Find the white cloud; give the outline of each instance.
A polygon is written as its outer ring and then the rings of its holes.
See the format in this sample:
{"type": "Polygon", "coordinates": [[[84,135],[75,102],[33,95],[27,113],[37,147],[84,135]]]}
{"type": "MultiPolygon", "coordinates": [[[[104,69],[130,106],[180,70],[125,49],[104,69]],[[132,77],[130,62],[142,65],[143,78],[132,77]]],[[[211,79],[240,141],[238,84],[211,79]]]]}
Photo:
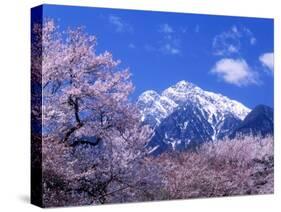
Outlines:
{"type": "Polygon", "coordinates": [[[156,52],[167,55],[179,55],[181,52],[181,45],[180,47],[181,39],[180,34],[182,34],[182,28],[178,30],[176,30],[170,25],[166,23],[161,25],[160,24],[158,32],[160,32],[160,38],[153,44],[147,44],[144,46],[145,50],[149,51],[150,52],[156,52]]]}
{"type": "Polygon", "coordinates": [[[266,53],[262,54],[259,58],[260,61],[263,65],[264,66],[269,69],[269,70],[273,72],[274,70],[274,53],[272,52],[268,53],[266,53]]]}
{"type": "Polygon", "coordinates": [[[159,48],[158,48],[161,53],[166,54],[172,55],[176,55],[180,54],[180,44],[181,40],[179,37],[179,33],[171,25],[167,24],[164,24],[160,26],[160,31],[163,35],[162,39],[159,40],[159,44],[160,44],[159,48]]]}
{"type": "Polygon", "coordinates": [[[121,17],[114,15],[110,15],[108,18],[109,23],[113,25],[115,27],[115,31],[120,33],[121,32],[132,32],[133,30],[132,26],[122,20],[121,17]]]}
{"type": "Polygon", "coordinates": [[[223,58],[217,62],[213,68],[212,67],[211,73],[215,74],[221,79],[228,83],[238,86],[245,86],[251,84],[258,84],[258,76],[256,72],[254,72],[244,59],[239,59],[223,58]]]}
{"type": "Polygon", "coordinates": [[[242,43],[245,44],[243,41],[245,40],[251,45],[255,45],[256,41],[257,41],[253,34],[251,30],[245,27],[238,27],[234,25],[230,29],[223,32],[215,36],[212,43],[213,49],[215,55],[224,56],[230,56],[239,54],[242,48],[242,43]]]}
{"type": "Polygon", "coordinates": [[[161,53],[173,55],[179,55],[181,53],[180,44],[180,39],[173,37],[164,37],[163,40],[160,41],[160,45],[159,50],[161,53]]]}
{"type": "Polygon", "coordinates": [[[236,26],[233,26],[230,30],[223,32],[222,33],[215,36],[212,44],[214,52],[215,55],[226,56],[239,52],[241,45],[240,38],[240,34],[236,26]]]}
{"type": "Polygon", "coordinates": [[[177,49],[179,48],[173,46],[169,43],[164,44],[161,48],[161,51],[166,54],[168,54],[175,55],[180,53],[180,49],[177,49]]]}
{"type": "Polygon", "coordinates": [[[251,45],[255,45],[257,40],[254,36],[253,32],[248,28],[244,27],[242,30],[244,35],[249,38],[249,42],[251,45]]]}
{"type": "Polygon", "coordinates": [[[168,33],[173,33],[174,31],[172,27],[168,24],[164,24],[160,26],[160,32],[170,34],[168,33]]]}

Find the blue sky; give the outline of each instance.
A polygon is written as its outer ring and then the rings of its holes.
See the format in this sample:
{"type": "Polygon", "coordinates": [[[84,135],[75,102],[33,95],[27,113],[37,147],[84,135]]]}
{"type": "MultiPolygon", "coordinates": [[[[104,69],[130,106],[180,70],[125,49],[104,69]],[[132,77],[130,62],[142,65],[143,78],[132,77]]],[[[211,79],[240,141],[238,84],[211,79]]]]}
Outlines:
{"type": "Polygon", "coordinates": [[[251,108],[259,104],[265,104],[273,107],[273,57],[274,53],[273,34],[273,19],[202,15],[175,13],[95,8],[46,5],[44,9],[44,17],[52,18],[60,25],[60,29],[64,30],[69,27],[85,26],[87,32],[96,35],[98,42],[97,50],[100,54],[106,50],[112,52],[114,58],[122,61],[120,68],[129,67],[133,75],[132,79],[135,86],[135,91],[131,98],[135,99],[145,90],[152,89],[159,92],[181,80],[185,80],[193,83],[206,90],[217,92],[239,101],[251,108]]]}

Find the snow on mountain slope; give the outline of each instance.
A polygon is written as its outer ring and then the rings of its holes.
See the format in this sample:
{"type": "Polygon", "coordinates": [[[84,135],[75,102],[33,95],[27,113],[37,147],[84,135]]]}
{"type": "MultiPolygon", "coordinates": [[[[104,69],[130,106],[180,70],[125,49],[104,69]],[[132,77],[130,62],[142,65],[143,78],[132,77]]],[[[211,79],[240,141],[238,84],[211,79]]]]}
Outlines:
{"type": "Polygon", "coordinates": [[[204,118],[209,122],[213,129],[212,139],[215,140],[221,136],[227,134],[227,128],[225,128],[228,124],[229,120],[232,119],[243,120],[250,111],[250,109],[245,106],[237,101],[229,99],[229,98],[219,94],[204,90],[193,84],[186,81],[181,81],[176,84],[168,88],[161,93],[161,95],[154,91],[147,91],[140,95],[138,99],[137,104],[142,114],[143,120],[150,125],[155,128],[160,124],[162,120],[169,116],[175,109],[184,104],[189,103],[198,108],[204,114],[204,118]]]}
{"type": "Polygon", "coordinates": [[[148,90],[143,93],[139,96],[137,104],[142,114],[142,121],[146,121],[152,126],[156,126],[160,124],[162,120],[172,113],[174,109],[179,105],[174,102],[174,101],[165,96],[160,96],[157,92],[152,90],[148,90]]]}
{"type": "Polygon", "coordinates": [[[250,112],[250,109],[245,106],[237,101],[229,99],[229,98],[222,95],[207,91],[205,91],[191,83],[184,81],[180,81],[175,85],[170,87],[162,92],[162,96],[168,97],[178,104],[186,102],[188,100],[193,102],[198,105],[200,105],[202,109],[206,110],[210,115],[218,115],[221,113],[230,113],[236,116],[240,119],[244,119],[246,115],[250,112]]]}

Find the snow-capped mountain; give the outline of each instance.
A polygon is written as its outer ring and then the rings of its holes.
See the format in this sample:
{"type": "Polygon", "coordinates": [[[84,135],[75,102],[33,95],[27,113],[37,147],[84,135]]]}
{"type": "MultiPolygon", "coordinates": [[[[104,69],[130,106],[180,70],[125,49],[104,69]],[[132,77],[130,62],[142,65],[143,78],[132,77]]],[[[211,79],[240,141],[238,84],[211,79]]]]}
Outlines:
{"type": "Polygon", "coordinates": [[[212,140],[214,140],[221,137],[227,133],[226,125],[230,125],[228,123],[230,118],[242,121],[251,110],[237,101],[229,99],[229,98],[222,95],[204,90],[193,84],[186,81],[181,81],[176,84],[166,89],[160,94],[154,91],[146,91],[139,96],[137,104],[142,114],[143,121],[149,124],[154,128],[160,125],[161,122],[175,111],[178,107],[186,104],[187,103],[197,107],[201,112],[205,120],[207,120],[213,129],[212,140]]]}
{"type": "Polygon", "coordinates": [[[191,83],[185,81],[181,81],[176,84],[166,89],[160,95],[155,91],[150,90],[143,93],[138,97],[137,105],[142,115],[142,120],[145,124],[149,124],[153,129],[153,134],[147,146],[151,154],[156,155],[168,150],[176,150],[181,151],[187,149],[197,149],[202,143],[221,139],[227,137],[231,139],[237,136],[250,135],[248,134],[265,136],[269,134],[273,136],[273,109],[267,106],[260,105],[253,109],[252,111],[241,103],[220,94],[206,91],[191,83]]]}

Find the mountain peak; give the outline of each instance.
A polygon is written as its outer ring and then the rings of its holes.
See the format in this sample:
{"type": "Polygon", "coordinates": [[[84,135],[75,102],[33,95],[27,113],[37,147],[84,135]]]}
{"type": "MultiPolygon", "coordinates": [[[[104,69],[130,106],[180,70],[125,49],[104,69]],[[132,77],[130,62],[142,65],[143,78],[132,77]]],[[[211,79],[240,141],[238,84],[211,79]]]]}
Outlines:
{"type": "Polygon", "coordinates": [[[190,82],[183,80],[182,80],[178,82],[174,85],[169,88],[172,88],[178,91],[184,91],[188,89],[191,89],[197,87],[197,86],[190,82]]]}
{"type": "Polygon", "coordinates": [[[143,120],[149,120],[148,123],[152,126],[159,125],[160,123],[180,106],[188,104],[198,108],[204,114],[204,118],[208,121],[213,128],[213,133],[212,137],[214,140],[224,133],[222,131],[223,123],[230,119],[234,119],[242,121],[251,110],[239,102],[217,93],[206,91],[195,85],[194,84],[184,80],[177,83],[166,89],[160,94],[154,91],[149,90],[143,93],[139,98],[137,103],[143,117],[143,120]]]}
{"type": "Polygon", "coordinates": [[[138,97],[141,98],[149,97],[156,98],[160,98],[159,94],[155,91],[153,90],[148,90],[144,92],[138,97]]]}
{"type": "Polygon", "coordinates": [[[176,83],[176,87],[185,86],[189,86],[187,85],[192,84],[187,81],[183,80],[182,80],[176,83]]]}

